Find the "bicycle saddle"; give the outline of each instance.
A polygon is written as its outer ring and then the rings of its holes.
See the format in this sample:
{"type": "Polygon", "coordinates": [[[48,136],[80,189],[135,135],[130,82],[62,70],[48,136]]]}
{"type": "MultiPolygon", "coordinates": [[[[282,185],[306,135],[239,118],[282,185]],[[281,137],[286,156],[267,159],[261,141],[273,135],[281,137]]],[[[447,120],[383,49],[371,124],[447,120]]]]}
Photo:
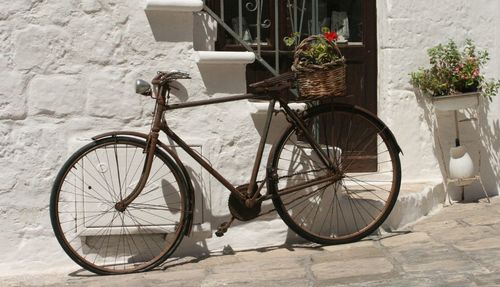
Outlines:
{"type": "Polygon", "coordinates": [[[297,75],[293,72],[286,72],[286,73],[258,82],[250,84],[250,87],[255,89],[255,93],[262,93],[269,92],[286,90],[291,89],[293,85],[297,75]]]}

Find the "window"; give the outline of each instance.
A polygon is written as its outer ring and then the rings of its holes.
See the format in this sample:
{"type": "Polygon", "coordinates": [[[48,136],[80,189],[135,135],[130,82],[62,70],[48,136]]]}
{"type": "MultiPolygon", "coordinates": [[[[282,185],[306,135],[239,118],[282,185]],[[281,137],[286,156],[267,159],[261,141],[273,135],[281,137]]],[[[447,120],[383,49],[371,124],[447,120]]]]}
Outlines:
{"type": "Polygon", "coordinates": [[[293,55],[292,48],[286,46],[283,42],[283,38],[296,32],[300,33],[302,39],[310,35],[321,33],[322,27],[327,27],[341,35],[343,49],[353,46],[363,46],[363,0],[211,0],[206,3],[224,22],[234,33],[233,35],[220,26],[218,30],[218,40],[216,46],[216,50],[232,51],[253,50],[270,66],[266,67],[259,62],[247,66],[247,82],[252,83],[273,76],[270,67],[280,74],[289,70],[293,61],[293,55]]]}
{"type": "MultiPolygon", "coordinates": [[[[303,39],[309,35],[321,33],[321,27],[328,27],[331,31],[336,31],[350,43],[357,43],[362,42],[363,35],[362,22],[362,0],[274,0],[212,0],[207,3],[219,16],[239,37],[242,41],[253,47],[260,45],[263,49],[284,49],[281,39],[297,30],[303,39]],[[278,46],[275,41],[279,41],[278,46]]],[[[241,49],[245,48],[229,32],[219,29],[222,37],[219,37],[219,49],[241,49]]]]}

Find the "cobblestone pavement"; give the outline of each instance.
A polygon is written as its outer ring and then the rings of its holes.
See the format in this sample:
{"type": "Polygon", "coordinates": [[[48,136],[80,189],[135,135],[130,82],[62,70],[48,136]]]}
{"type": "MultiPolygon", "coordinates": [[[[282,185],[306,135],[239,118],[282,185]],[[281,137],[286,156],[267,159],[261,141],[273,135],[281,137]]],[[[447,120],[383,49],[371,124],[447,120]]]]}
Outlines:
{"type": "Polygon", "coordinates": [[[83,271],[68,275],[48,275],[18,278],[0,278],[0,286],[123,286],[296,286],[500,286],[500,198],[494,198],[491,204],[481,203],[455,204],[409,228],[410,233],[400,232],[341,246],[289,246],[241,252],[229,255],[214,255],[202,258],[188,257],[179,262],[170,262],[160,270],[139,274],[119,276],[94,276],[83,271]]]}

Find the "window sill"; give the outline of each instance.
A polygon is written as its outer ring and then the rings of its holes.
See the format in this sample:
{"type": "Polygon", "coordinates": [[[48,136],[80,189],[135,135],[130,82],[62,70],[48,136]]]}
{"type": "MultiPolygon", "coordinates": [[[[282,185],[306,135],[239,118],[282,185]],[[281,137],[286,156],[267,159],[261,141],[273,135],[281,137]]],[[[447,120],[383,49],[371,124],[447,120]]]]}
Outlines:
{"type": "MultiPolygon", "coordinates": [[[[250,104],[251,102],[256,109],[257,110],[253,113],[256,114],[266,114],[269,106],[269,102],[265,101],[259,101],[249,100],[250,104]]],[[[298,111],[303,111],[307,108],[305,103],[289,103],[289,107],[293,110],[298,111]]],[[[277,103],[274,109],[276,111],[280,111],[281,107],[279,103],[277,103]]]]}
{"type": "Polygon", "coordinates": [[[203,7],[203,1],[199,0],[147,0],[145,10],[150,11],[166,11],[189,12],[194,12],[201,11],[203,7]]]}
{"type": "Polygon", "coordinates": [[[199,51],[198,54],[199,57],[197,61],[198,64],[249,64],[255,62],[255,54],[251,52],[230,52],[208,51],[199,51]]]}

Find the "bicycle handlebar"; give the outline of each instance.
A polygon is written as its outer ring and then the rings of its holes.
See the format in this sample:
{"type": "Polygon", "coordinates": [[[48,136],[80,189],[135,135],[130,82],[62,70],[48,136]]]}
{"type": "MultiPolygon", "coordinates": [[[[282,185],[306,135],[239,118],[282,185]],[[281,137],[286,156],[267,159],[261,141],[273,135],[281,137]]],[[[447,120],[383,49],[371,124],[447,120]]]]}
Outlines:
{"type": "Polygon", "coordinates": [[[152,81],[153,86],[154,85],[159,85],[161,86],[171,81],[179,79],[191,79],[189,73],[178,70],[173,70],[166,72],[162,71],[158,71],[156,76],[155,77],[152,81]]]}

